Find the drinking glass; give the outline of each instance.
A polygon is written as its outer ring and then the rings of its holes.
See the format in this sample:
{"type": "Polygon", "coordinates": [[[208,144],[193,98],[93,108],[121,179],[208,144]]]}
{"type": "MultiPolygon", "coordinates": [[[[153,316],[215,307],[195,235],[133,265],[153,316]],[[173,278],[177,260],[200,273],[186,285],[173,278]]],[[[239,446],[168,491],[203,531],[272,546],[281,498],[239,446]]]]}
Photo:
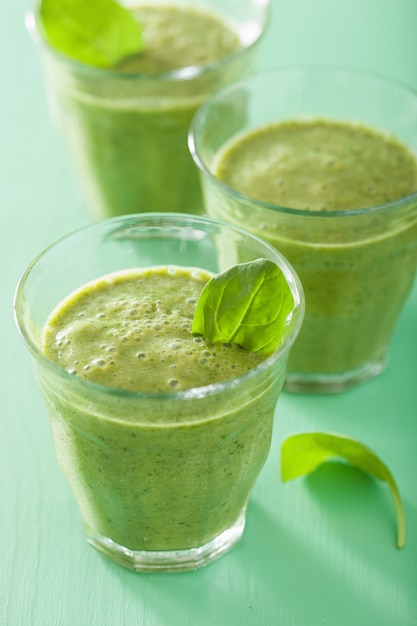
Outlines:
{"type": "MultiPolygon", "coordinates": [[[[170,71],[146,73],[124,68],[104,69],[90,66],[67,57],[49,45],[43,36],[38,7],[27,15],[26,24],[40,50],[49,107],[54,124],[67,145],[76,181],[79,182],[86,205],[93,219],[101,219],[129,213],[173,211],[198,214],[203,211],[199,178],[187,148],[187,135],[190,122],[197,108],[213,93],[226,84],[252,71],[255,65],[259,43],[268,21],[269,0],[171,0],[169,7],[197,9],[215,14],[237,33],[241,46],[239,50],[209,64],[193,65],[170,71]]],[[[121,3],[127,6],[162,6],[157,0],[121,3]]]]}
{"type": "Polygon", "coordinates": [[[395,137],[417,154],[417,93],[383,76],[347,69],[308,66],[280,69],[245,78],[221,90],[202,106],[193,120],[189,140],[190,149],[200,172],[206,209],[210,216],[240,225],[266,240],[284,255],[296,269],[305,290],[306,310],[303,326],[291,352],[285,388],[292,391],[326,393],[339,392],[381,373],[386,366],[392,334],[414,279],[417,261],[417,192],[384,204],[343,210],[304,210],[262,201],[224,183],[215,172],[219,156],[231,142],[266,125],[293,120],[334,120],[368,126],[395,137]]]}
{"type": "Polygon", "coordinates": [[[221,556],[242,537],[248,499],[269,452],[275,406],[285,377],[288,354],[302,322],[304,301],[299,279],[290,265],[274,248],[242,229],[207,218],[168,213],[115,217],[93,224],[65,237],[42,252],[24,272],[16,292],[15,311],[18,328],[32,357],[34,373],[49,414],[57,459],[74,493],[84,524],[89,543],[117,563],[137,571],[178,571],[198,568],[221,556]],[[45,356],[42,349],[42,333],[49,315],[68,294],[101,276],[127,269],[168,265],[200,268],[216,273],[236,263],[249,261],[257,258],[269,258],[281,268],[292,292],[294,303],[282,341],[276,351],[246,373],[221,382],[179,391],[157,392],[128,391],[95,383],[70,373],[45,356]]]}

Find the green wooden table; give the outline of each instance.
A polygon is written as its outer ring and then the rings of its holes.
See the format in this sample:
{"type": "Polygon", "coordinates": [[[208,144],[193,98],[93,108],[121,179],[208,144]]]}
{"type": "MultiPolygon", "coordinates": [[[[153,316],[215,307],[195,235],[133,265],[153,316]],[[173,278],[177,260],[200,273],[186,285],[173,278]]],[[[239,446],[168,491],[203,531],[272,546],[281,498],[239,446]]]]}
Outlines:
{"type": "MultiPolygon", "coordinates": [[[[2,355],[0,429],[0,624],[8,626],[99,626],[108,625],[187,626],[416,626],[417,618],[417,284],[408,301],[395,332],[389,368],[377,379],[342,395],[327,397],[282,395],[278,404],[272,450],[251,499],[244,539],[222,559],[195,573],[154,575],[135,574],[105,560],[85,543],[82,525],[71,493],[55,459],[46,416],[33,378],[29,358],[13,324],[12,301],[17,280],[29,261],[50,242],[89,221],[62,147],[51,126],[46,109],[40,65],[36,50],[23,27],[24,0],[0,2],[0,228],[1,280],[0,319],[2,355]],[[401,552],[395,548],[396,519],[388,487],[341,463],[328,463],[308,478],[282,485],[279,475],[280,444],[289,433],[319,429],[348,434],[368,444],[391,468],[403,496],[407,521],[407,545],[401,552]]],[[[376,70],[417,87],[417,0],[273,0],[273,20],[262,46],[261,68],[300,63],[332,63],[376,70]]]]}

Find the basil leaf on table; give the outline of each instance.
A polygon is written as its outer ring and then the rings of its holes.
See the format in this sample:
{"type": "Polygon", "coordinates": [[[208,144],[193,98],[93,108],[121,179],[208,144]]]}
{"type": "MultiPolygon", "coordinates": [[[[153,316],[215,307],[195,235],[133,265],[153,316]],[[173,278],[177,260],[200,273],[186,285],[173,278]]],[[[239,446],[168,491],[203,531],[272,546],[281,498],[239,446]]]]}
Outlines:
{"type": "Polygon", "coordinates": [[[96,67],[109,68],[113,66],[124,57],[134,53],[140,52],[143,47],[142,30],[132,13],[113,0],[42,0],[40,6],[40,13],[41,25],[45,39],[54,48],[71,58],[96,67]]]}
{"type": "Polygon", "coordinates": [[[276,264],[266,258],[236,265],[210,279],[203,289],[198,300],[192,327],[193,333],[202,335],[213,343],[222,342],[235,343],[247,350],[261,354],[268,354],[275,351],[281,340],[288,322],[289,316],[294,306],[294,301],[290,288],[282,271],[276,264]]]}
{"type": "Polygon", "coordinates": [[[326,460],[337,457],[342,457],[352,465],[380,480],[387,482],[392,494],[396,510],[398,527],[397,536],[397,548],[403,548],[405,543],[405,517],[401,497],[396,483],[390,470],[372,450],[357,440],[345,436],[321,432],[311,432],[289,436],[283,443],[281,449],[281,473],[283,482],[311,473],[326,460]]]}

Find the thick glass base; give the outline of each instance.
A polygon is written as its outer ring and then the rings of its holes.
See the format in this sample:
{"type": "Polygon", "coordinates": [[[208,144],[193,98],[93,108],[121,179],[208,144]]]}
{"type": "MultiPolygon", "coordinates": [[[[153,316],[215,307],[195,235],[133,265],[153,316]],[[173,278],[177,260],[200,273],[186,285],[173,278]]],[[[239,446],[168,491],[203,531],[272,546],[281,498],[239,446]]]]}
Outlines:
{"type": "Polygon", "coordinates": [[[295,393],[322,394],[328,394],[339,393],[356,386],[380,374],[386,367],[388,358],[384,357],[383,359],[366,363],[362,367],[344,372],[332,374],[315,373],[307,374],[288,371],[284,385],[284,390],[295,393]]]}
{"type": "Polygon", "coordinates": [[[176,572],[194,570],[204,566],[219,558],[233,547],[242,536],[245,526],[246,510],[244,510],[234,525],[217,536],[202,546],[181,550],[148,551],[142,550],[131,550],[94,531],[91,527],[86,526],[87,539],[88,543],[111,560],[129,569],[139,572],[176,572]]]}

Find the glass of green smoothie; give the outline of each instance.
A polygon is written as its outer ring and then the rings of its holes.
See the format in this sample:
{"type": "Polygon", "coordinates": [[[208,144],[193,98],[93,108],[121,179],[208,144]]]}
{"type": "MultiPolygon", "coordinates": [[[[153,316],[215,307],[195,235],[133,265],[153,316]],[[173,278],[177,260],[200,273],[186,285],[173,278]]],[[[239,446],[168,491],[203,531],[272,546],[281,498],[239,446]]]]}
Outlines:
{"type": "Polygon", "coordinates": [[[57,459],[75,495],[90,544],[116,562],[137,571],[178,571],[198,568],[221,556],[239,540],[244,530],[247,501],[269,452],[275,405],[283,385],[289,352],[303,320],[304,298],[299,279],[290,265],[274,248],[242,229],[208,218],[170,213],[154,213],[106,219],[66,236],[38,256],[24,273],[17,289],[15,304],[16,323],[33,360],[34,373],[49,414],[57,459]],[[266,258],[279,268],[294,302],[277,349],[266,356],[229,343],[211,343],[191,330],[197,298],[209,278],[237,263],[244,263],[266,258]]]}
{"type": "Polygon", "coordinates": [[[174,0],[165,3],[152,0],[119,3],[140,23],[143,48],[136,54],[130,54],[107,67],[97,67],[70,57],[51,44],[41,17],[41,1],[26,18],[27,27],[39,46],[52,119],[68,145],[70,158],[86,204],[93,217],[98,219],[131,213],[173,211],[198,214],[202,211],[200,182],[187,147],[187,133],[192,116],[200,105],[216,90],[251,71],[255,64],[258,45],[267,23],[269,0],[174,0]]]}
{"type": "Polygon", "coordinates": [[[386,366],[391,336],[414,279],[417,259],[417,93],[384,77],[353,70],[310,66],[283,69],[243,79],[217,93],[202,107],[193,120],[189,144],[202,178],[204,198],[209,215],[246,228],[275,246],[295,267],[305,290],[306,312],[304,324],[290,355],[286,388],[293,391],[327,393],[342,391],[383,371],[386,366]],[[227,124],[221,124],[221,113],[228,110],[227,124]]]}

